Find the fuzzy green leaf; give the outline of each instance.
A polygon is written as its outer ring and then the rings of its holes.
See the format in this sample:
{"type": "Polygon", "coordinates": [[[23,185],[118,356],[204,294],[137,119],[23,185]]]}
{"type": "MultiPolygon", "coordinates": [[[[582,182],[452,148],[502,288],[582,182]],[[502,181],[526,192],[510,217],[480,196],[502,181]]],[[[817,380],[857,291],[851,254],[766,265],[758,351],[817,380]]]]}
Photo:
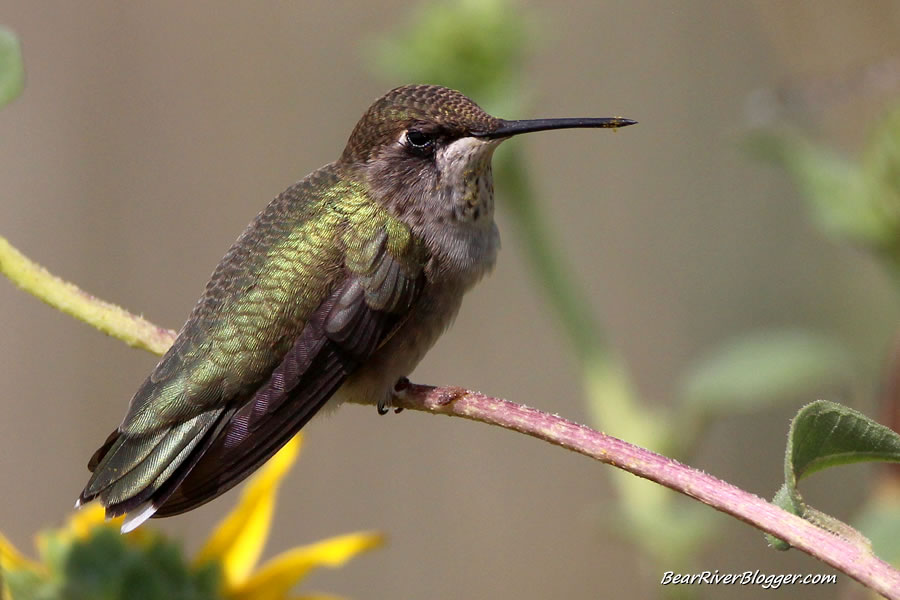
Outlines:
{"type": "Polygon", "coordinates": [[[900,435],[889,428],[876,422],[854,409],[832,402],[820,400],[802,407],[792,422],[785,461],[786,482],[794,484],[798,480],[814,472],[833,466],[868,461],[900,462],[900,435]]]}
{"type": "MultiPolygon", "coordinates": [[[[802,407],[791,423],[785,458],[785,484],[773,500],[775,504],[816,524],[846,539],[865,541],[864,537],[847,525],[806,505],[797,488],[797,482],[810,474],[828,467],[868,461],[900,462],[900,435],[889,428],[870,419],[861,413],[848,407],[828,401],[820,400],[802,407]]],[[[783,541],[775,547],[785,548],[783,541]]]]}

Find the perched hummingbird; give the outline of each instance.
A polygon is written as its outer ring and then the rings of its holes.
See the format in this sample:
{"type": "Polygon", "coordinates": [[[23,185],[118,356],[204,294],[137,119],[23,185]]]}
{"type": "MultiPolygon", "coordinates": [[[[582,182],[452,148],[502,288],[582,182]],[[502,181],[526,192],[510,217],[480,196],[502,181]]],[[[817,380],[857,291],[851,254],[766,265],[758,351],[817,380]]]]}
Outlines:
{"type": "Polygon", "coordinates": [[[396,88],[377,100],[357,123],[340,158],[289,187],[258,214],[222,259],[174,343],[136,392],[123,421],[89,460],[92,475],[75,506],[99,497],[110,517],[128,513],[121,530],[130,531],[149,518],[176,515],[204,504],[242,481],[296,434],[328,402],[376,403],[383,413],[397,381],[410,373],[455,317],[465,292],[492,268],[501,241],[495,224],[491,158],[499,143],[519,133],[566,128],[616,128],[636,123],[624,118],[555,119],[508,121],[490,116],[460,92],[437,86],[412,85],[396,88]]]}

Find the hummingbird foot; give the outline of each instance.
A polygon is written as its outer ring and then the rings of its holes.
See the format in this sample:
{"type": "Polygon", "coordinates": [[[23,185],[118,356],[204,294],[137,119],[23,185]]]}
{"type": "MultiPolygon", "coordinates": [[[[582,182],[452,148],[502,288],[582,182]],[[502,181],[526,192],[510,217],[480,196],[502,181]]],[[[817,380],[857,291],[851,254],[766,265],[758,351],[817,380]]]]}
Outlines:
{"type": "MultiPolygon", "coordinates": [[[[377,410],[379,415],[384,415],[388,413],[391,407],[392,399],[394,396],[402,398],[411,384],[408,378],[404,376],[399,379],[394,385],[391,393],[380,399],[377,405],[377,410]]],[[[401,407],[394,407],[395,414],[402,412],[403,408],[401,407]]]]}

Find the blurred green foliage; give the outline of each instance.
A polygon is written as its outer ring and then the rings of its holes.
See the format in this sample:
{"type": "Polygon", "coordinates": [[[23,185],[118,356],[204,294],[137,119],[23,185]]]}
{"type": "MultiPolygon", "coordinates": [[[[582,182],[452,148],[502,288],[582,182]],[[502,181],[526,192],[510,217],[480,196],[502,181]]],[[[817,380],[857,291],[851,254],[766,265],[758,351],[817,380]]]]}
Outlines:
{"type": "Polygon", "coordinates": [[[696,363],[684,382],[681,396],[685,407],[699,415],[716,416],[749,412],[765,408],[777,401],[787,399],[791,400],[819,387],[848,386],[853,378],[853,359],[843,346],[825,336],[806,331],[775,330],[771,331],[757,331],[727,342],[696,363]]]}
{"type": "Polygon", "coordinates": [[[99,526],[90,537],[73,539],[63,531],[49,532],[43,540],[43,563],[45,568],[39,571],[29,570],[11,570],[5,572],[5,578],[13,598],[20,600],[118,600],[124,598],[132,600],[210,600],[220,598],[220,575],[217,563],[209,563],[200,567],[190,567],[179,546],[159,536],[149,536],[137,545],[113,528],[99,526]]]}
{"type": "Polygon", "coordinates": [[[868,249],[881,259],[896,281],[900,282],[900,105],[889,112],[874,129],[865,150],[857,161],[842,157],[835,151],[788,129],[757,131],[746,138],[745,146],[755,156],[785,169],[802,193],[814,220],[825,234],[838,242],[849,242],[868,249]]]}
{"type": "Polygon", "coordinates": [[[539,29],[517,5],[506,0],[461,0],[457,2],[437,2],[416,6],[406,27],[389,36],[382,36],[372,42],[375,50],[371,55],[376,69],[401,83],[431,83],[453,88],[478,99],[480,105],[493,114],[510,115],[521,111],[525,104],[521,89],[521,76],[528,52],[539,29]]]}
{"type": "Polygon", "coordinates": [[[24,69],[20,44],[16,35],[10,30],[0,25],[0,107],[6,105],[18,96],[24,87],[24,69]]]}

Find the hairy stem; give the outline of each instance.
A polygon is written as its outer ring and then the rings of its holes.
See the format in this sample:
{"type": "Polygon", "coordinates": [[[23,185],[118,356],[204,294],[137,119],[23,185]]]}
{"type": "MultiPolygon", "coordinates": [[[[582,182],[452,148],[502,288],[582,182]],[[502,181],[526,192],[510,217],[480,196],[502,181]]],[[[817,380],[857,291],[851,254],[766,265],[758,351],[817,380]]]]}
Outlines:
{"type": "Polygon", "coordinates": [[[174,331],[158,327],[141,317],[134,315],[118,306],[99,299],[85,292],[73,284],[55,276],[23,255],[4,238],[0,236],[0,272],[23,290],[33,295],[53,307],[88,324],[106,334],[121,340],[130,346],[161,354],[171,345],[176,335],[174,331]]]}

